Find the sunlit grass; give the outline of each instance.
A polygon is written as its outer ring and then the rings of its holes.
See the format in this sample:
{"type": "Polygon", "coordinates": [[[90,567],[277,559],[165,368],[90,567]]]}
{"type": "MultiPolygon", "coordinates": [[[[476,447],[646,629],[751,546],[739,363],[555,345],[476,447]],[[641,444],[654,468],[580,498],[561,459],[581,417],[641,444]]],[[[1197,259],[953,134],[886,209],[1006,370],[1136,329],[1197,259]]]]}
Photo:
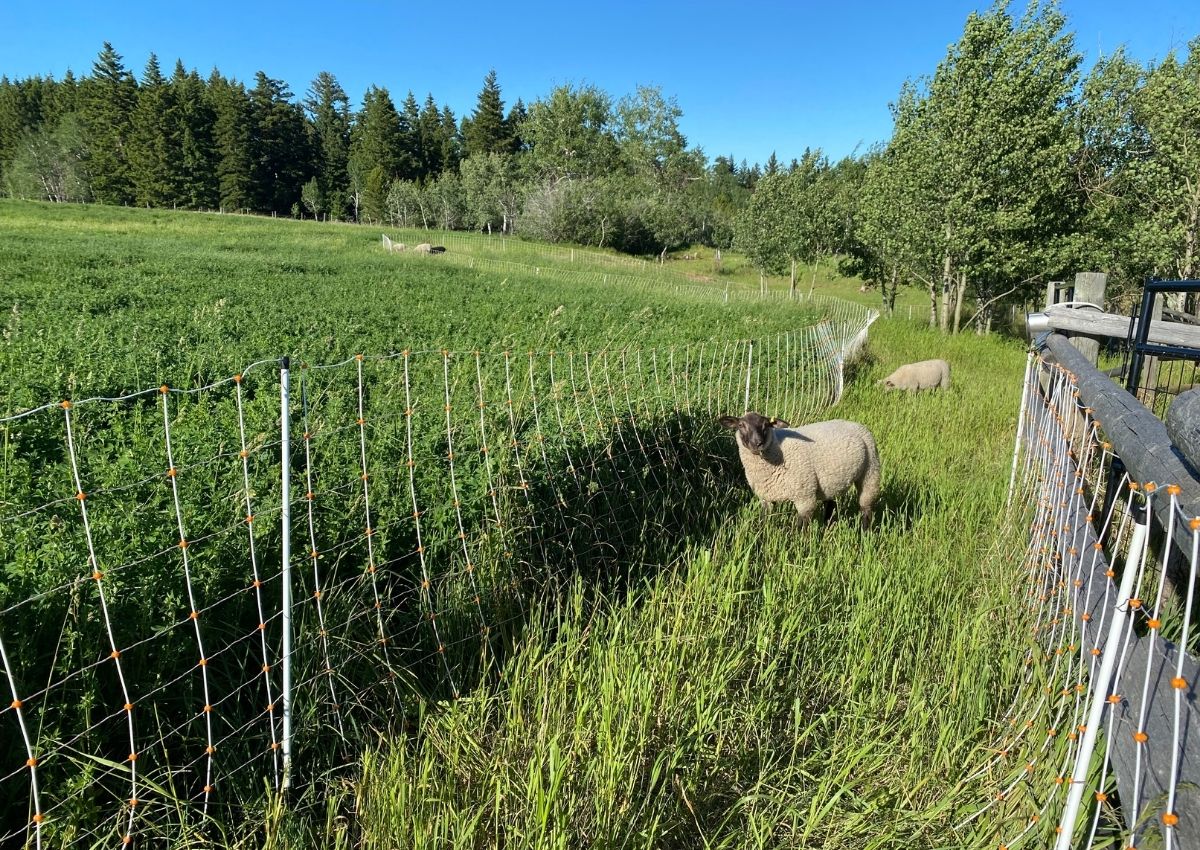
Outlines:
{"type": "MultiPolygon", "coordinates": [[[[949,338],[899,318],[872,326],[867,360],[855,366],[845,399],[827,416],[860,420],[876,434],[884,464],[883,493],[875,528],[863,533],[844,504],[841,519],[799,530],[785,509],[763,518],[741,481],[734,497],[744,503],[710,539],[694,540],[664,564],[632,547],[625,580],[600,585],[572,575],[551,595],[535,599],[509,654],[483,671],[458,702],[421,701],[384,736],[356,741],[356,759],[335,775],[307,776],[285,808],[268,796],[248,798],[244,824],[210,836],[217,843],[277,847],[996,847],[998,819],[1036,804],[1019,796],[959,834],[951,828],[986,801],[987,781],[967,780],[986,759],[1023,666],[1027,639],[1018,594],[1023,539],[1007,519],[1004,502],[1024,358],[1019,344],[970,335],[949,338]],[[875,383],[900,363],[933,357],[951,361],[955,386],[946,393],[886,394],[875,383]]],[[[319,362],[410,347],[571,349],[762,335],[809,320],[779,306],[725,305],[521,274],[501,274],[384,253],[374,228],[223,216],[1,202],[0,261],[7,268],[3,398],[7,410],[81,393],[204,383],[262,357],[292,356],[319,362]]],[[[718,271],[708,255],[669,261],[663,274],[756,286],[758,275],[731,254],[718,271]]],[[[814,290],[873,304],[877,296],[821,267],[814,290]]],[[[521,264],[575,267],[555,249],[523,245],[521,264]]],[[[600,278],[620,264],[595,263],[600,278]]]]}

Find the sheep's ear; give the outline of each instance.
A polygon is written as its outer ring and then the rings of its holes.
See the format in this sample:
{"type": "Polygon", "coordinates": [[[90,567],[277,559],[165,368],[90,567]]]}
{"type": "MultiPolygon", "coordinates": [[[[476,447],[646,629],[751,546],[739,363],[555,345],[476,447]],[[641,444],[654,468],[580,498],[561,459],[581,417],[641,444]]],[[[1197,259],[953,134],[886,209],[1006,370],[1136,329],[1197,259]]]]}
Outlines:
{"type": "Polygon", "coordinates": [[[731,416],[722,416],[717,419],[719,423],[726,428],[731,429],[736,429],[740,427],[741,422],[740,418],[731,416]]]}
{"type": "Polygon", "coordinates": [[[786,428],[790,428],[791,426],[789,422],[785,420],[777,418],[772,418],[771,423],[772,427],[786,428]]]}

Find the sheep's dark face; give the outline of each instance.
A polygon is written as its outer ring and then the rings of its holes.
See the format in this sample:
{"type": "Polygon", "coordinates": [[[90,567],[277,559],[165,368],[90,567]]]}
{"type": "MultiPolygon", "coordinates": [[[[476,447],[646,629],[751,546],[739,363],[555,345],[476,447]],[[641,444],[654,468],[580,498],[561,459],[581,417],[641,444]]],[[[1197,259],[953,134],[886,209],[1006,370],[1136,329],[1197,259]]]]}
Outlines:
{"type": "Polygon", "coordinates": [[[774,427],[788,427],[788,423],[782,420],[764,417],[756,412],[747,412],[743,417],[722,416],[719,421],[723,426],[737,431],[741,443],[754,455],[761,456],[775,444],[774,427]]]}

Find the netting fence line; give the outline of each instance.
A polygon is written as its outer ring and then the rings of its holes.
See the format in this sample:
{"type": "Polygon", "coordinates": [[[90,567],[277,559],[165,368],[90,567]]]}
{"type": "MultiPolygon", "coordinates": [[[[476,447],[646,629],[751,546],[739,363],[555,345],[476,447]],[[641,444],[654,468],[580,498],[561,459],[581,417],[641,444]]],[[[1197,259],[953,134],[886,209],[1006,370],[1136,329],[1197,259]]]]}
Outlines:
{"type": "Polygon", "coordinates": [[[1005,723],[988,759],[971,778],[985,788],[989,801],[958,827],[965,830],[987,811],[1002,827],[998,847],[1196,846],[1200,838],[1200,797],[1196,796],[1197,756],[1192,740],[1196,734],[1193,599],[1200,545],[1200,519],[1195,516],[1195,483],[1189,474],[1162,461],[1172,453],[1149,429],[1132,427],[1146,410],[1092,367],[1060,337],[1037,356],[1032,355],[1026,377],[1010,496],[1011,504],[1031,506],[1026,568],[1031,647],[1005,723]]]}
{"type": "Polygon", "coordinates": [[[209,824],[222,828],[269,788],[303,785],[351,761],[370,732],[400,723],[424,701],[451,700],[471,691],[502,663],[536,603],[580,582],[616,594],[640,572],[667,563],[690,541],[706,539],[745,500],[736,453],[715,419],[750,406],[799,422],[816,418],[840,397],[846,359],[860,346],[875,313],[850,307],[840,317],[763,339],[723,339],[672,347],[590,351],[505,351],[408,350],[323,364],[263,360],[206,387],[155,387],[126,395],[52,402],[0,420],[5,449],[0,501],[0,654],[11,699],[0,720],[0,844],[39,847],[164,841],[209,824]]]}
{"type": "Polygon", "coordinates": [[[584,263],[622,269],[632,269],[641,272],[656,273],[664,269],[661,264],[633,256],[574,247],[561,247],[538,242],[528,242],[512,237],[499,234],[466,233],[459,231],[400,229],[393,232],[400,238],[393,240],[385,234],[383,238],[386,248],[395,243],[411,248],[417,244],[425,243],[445,247],[450,250],[478,252],[482,250],[514,257],[536,258],[559,263],[584,263]]]}
{"type": "MultiPolygon", "coordinates": [[[[460,267],[505,273],[552,277],[556,280],[599,286],[618,286],[640,292],[669,293],[677,297],[728,303],[758,302],[808,304],[816,306],[836,320],[858,319],[869,311],[867,307],[832,296],[783,288],[765,289],[759,286],[735,281],[705,282],[692,279],[673,271],[662,271],[653,275],[597,271],[593,269],[577,269],[549,263],[541,264],[542,256],[532,253],[524,259],[538,262],[524,262],[461,252],[448,251],[434,257],[416,253],[400,253],[411,262],[449,263],[460,267]]],[[[385,250],[391,250],[398,244],[385,234],[381,238],[385,250]]],[[[644,262],[630,258],[617,258],[635,263],[644,262]]],[[[567,249],[552,249],[565,256],[567,249]]],[[[622,262],[616,268],[627,268],[622,262]]]]}

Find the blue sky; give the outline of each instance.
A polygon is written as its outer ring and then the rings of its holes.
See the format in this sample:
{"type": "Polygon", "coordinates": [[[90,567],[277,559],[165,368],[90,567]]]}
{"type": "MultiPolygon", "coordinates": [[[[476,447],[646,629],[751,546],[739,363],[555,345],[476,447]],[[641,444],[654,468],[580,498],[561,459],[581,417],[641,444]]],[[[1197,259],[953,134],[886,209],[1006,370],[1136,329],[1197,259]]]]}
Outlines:
{"type": "MultiPolygon", "coordinates": [[[[684,135],[711,157],[722,154],[761,163],[774,151],[785,162],[812,146],[836,158],[890,137],[889,105],[905,80],[931,73],[960,34],[968,12],[990,4],[960,0],[920,2],[709,2],[516,2],[397,3],[300,0],[284,4],[208,0],[198,3],[3,0],[0,4],[0,73],[12,78],[88,73],[104,41],[110,41],[139,78],[152,51],[168,74],[177,59],[206,75],[215,66],[228,76],[252,82],[256,70],[285,81],[299,99],[320,70],[333,72],[356,106],[370,83],[388,88],[398,103],[411,88],[420,101],[429,93],[460,116],[471,111],[488,69],[495,68],[507,108],[520,96],[528,103],[564,83],[590,83],[618,98],[641,84],[656,85],[680,103],[684,135]]],[[[1188,40],[1200,35],[1200,0],[1061,0],[1086,65],[1122,45],[1141,62],[1160,59],[1173,48],[1184,54],[1188,40]]]]}

